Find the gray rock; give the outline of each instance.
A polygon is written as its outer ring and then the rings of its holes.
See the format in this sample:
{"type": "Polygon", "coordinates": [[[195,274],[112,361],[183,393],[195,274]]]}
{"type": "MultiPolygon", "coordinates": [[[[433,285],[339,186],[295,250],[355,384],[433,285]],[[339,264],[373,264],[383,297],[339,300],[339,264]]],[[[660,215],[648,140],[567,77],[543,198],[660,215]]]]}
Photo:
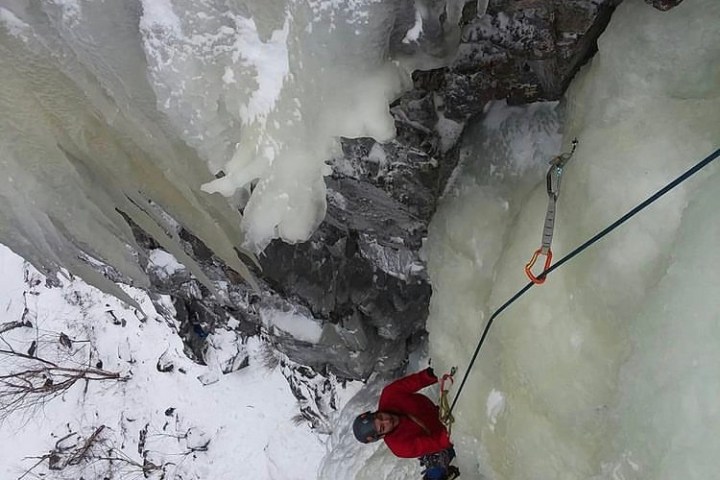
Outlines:
{"type": "Polygon", "coordinates": [[[423,87],[437,91],[444,99],[446,116],[453,119],[464,120],[480,113],[487,101],[506,98],[510,104],[520,104],[538,101],[558,100],[579,68],[596,50],[596,40],[609,21],[612,12],[622,0],[567,0],[563,1],[527,0],[520,2],[508,0],[489,0],[486,15],[478,16],[475,10],[476,2],[467,3],[462,19],[465,23],[457,55],[453,63],[447,68],[436,71],[418,74],[418,81],[423,87]]]}

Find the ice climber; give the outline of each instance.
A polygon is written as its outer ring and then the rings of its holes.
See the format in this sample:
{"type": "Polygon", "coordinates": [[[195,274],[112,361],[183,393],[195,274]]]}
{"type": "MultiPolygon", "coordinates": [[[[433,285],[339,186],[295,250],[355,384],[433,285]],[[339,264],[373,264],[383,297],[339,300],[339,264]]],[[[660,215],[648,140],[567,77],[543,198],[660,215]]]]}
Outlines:
{"type": "Polygon", "coordinates": [[[359,442],[368,443],[383,439],[393,454],[401,458],[419,458],[421,464],[425,469],[423,473],[423,480],[447,480],[455,478],[459,475],[459,470],[449,464],[456,455],[447,430],[439,418],[439,408],[433,401],[417,391],[439,382],[431,367],[421,371],[396,380],[385,387],[381,394],[376,412],[365,412],[355,418],[352,431],[359,442]]]}

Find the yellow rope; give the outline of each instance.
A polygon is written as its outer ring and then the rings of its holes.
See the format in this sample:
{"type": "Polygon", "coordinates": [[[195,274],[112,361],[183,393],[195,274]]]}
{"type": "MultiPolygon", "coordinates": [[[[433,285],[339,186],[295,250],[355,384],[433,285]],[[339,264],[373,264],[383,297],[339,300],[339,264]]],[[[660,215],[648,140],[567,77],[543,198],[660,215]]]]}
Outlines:
{"type": "Polygon", "coordinates": [[[444,382],[449,379],[452,385],[453,377],[456,372],[457,368],[453,366],[449,374],[443,375],[441,382],[441,389],[439,403],[439,415],[440,421],[446,426],[449,436],[451,433],[452,426],[455,420],[449,404],[448,393],[448,389],[446,389],[444,383],[444,382]]]}

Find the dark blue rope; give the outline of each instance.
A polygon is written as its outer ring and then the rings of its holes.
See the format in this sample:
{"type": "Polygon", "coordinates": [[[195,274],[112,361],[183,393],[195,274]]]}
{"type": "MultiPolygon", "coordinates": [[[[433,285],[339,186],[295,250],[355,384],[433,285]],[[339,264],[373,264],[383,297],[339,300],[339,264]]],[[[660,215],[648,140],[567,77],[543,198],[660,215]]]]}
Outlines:
{"type": "MultiPolygon", "coordinates": [[[[685,172],[647,199],[625,214],[612,224],[601,231],[548,268],[537,277],[543,278],[621,225],[638,213],[709,164],[720,156],[720,148],[685,172]]],[[[462,392],[463,388],[472,369],[481,348],[495,319],[508,307],[531,288],[535,283],[529,282],[498,309],[493,314],[488,321],[472,356],[449,411],[451,414],[462,392]]]]}

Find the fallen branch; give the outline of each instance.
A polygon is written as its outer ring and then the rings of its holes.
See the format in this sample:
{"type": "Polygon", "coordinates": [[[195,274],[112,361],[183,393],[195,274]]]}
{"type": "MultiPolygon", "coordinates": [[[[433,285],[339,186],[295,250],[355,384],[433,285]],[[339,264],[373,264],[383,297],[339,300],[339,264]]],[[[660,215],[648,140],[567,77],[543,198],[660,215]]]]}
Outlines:
{"type": "Polygon", "coordinates": [[[66,367],[49,360],[39,357],[12,350],[0,349],[0,357],[5,357],[1,363],[5,372],[0,375],[0,422],[6,419],[9,415],[38,407],[67,391],[80,381],[90,382],[97,381],[124,381],[128,377],[122,377],[120,373],[92,367],[66,367]]]}

